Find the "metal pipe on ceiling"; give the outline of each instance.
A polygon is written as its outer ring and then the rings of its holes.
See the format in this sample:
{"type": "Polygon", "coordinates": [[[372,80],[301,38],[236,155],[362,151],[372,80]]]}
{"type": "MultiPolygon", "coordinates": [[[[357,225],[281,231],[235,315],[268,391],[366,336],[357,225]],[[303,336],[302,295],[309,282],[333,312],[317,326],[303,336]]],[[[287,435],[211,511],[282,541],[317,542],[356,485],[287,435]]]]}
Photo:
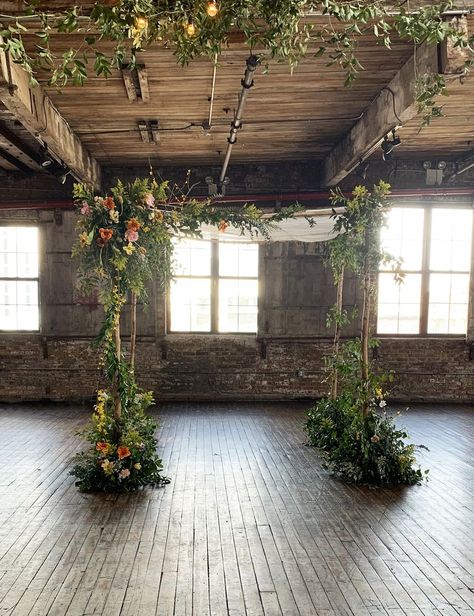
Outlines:
{"type": "Polygon", "coordinates": [[[217,70],[218,54],[216,53],[214,57],[213,70],[212,81],[210,101],[208,118],[206,130],[210,130],[212,126],[213,107],[215,95],[216,83],[217,70]]]}
{"type": "Polygon", "coordinates": [[[252,54],[246,61],[246,68],[244,76],[241,82],[242,88],[239,98],[238,106],[235,111],[233,120],[231,124],[231,129],[226,152],[219,179],[219,187],[221,187],[225,180],[226,172],[228,167],[233,146],[237,140],[237,133],[242,125],[242,116],[247,96],[249,91],[254,85],[253,76],[260,62],[258,56],[252,54]]]}

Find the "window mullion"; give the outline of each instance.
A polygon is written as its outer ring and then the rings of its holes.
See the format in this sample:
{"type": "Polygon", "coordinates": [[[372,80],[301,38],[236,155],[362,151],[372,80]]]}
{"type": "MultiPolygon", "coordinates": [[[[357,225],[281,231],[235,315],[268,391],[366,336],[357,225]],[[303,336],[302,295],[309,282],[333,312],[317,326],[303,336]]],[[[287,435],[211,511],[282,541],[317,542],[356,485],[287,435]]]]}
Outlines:
{"type": "Polygon", "coordinates": [[[219,302],[219,244],[217,240],[212,240],[211,245],[211,332],[217,334],[219,326],[218,320],[219,302]]]}
{"type": "Polygon", "coordinates": [[[429,297],[429,274],[431,239],[431,231],[432,209],[426,206],[425,210],[423,234],[423,251],[422,262],[421,285],[420,327],[420,334],[427,335],[428,323],[429,297]]]}

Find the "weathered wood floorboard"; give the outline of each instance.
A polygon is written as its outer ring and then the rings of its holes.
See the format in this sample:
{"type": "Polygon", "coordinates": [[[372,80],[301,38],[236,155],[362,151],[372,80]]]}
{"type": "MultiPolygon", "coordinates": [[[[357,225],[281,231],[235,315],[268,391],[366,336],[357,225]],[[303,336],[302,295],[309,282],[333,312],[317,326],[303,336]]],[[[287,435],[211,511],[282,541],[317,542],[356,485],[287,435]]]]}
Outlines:
{"type": "Polygon", "coordinates": [[[428,485],[390,490],[343,485],[326,474],[315,451],[305,445],[303,406],[296,404],[229,404],[168,404],[160,409],[160,453],[171,482],[168,486],[128,495],[95,495],[78,493],[68,472],[68,458],[81,446],[75,433],[88,416],[85,410],[69,406],[0,406],[0,616],[167,616],[404,616],[474,616],[474,407],[463,406],[416,406],[400,418],[415,440],[430,447],[421,456],[422,465],[431,469],[428,485]]]}

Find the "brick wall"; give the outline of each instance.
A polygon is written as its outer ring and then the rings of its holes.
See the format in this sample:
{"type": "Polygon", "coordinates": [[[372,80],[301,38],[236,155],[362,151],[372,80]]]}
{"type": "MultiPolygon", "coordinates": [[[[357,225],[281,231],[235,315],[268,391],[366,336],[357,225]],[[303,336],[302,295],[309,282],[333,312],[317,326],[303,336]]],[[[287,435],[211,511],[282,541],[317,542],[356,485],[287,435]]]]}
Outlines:
{"type": "MultiPolygon", "coordinates": [[[[165,302],[163,294],[155,288],[151,289],[148,308],[139,307],[139,340],[137,366],[140,382],[146,387],[154,390],[158,399],[284,399],[320,396],[327,390],[323,378],[324,355],[330,350],[331,337],[325,325],[325,314],[334,301],[334,291],[330,274],[323,266],[320,244],[293,243],[271,243],[261,247],[260,274],[259,336],[165,334],[165,302]]],[[[79,298],[74,291],[74,269],[70,256],[75,221],[71,211],[58,215],[45,211],[0,211],[0,223],[36,223],[41,229],[41,255],[40,292],[42,308],[40,334],[0,333],[0,400],[77,400],[91,397],[98,382],[96,355],[89,345],[101,325],[102,310],[94,298],[79,298]]],[[[474,351],[463,338],[384,338],[378,350],[378,364],[383,369],[392,369],[397,373],[392,394],[399,400],[474,401],[474,351]]],[[[358,304],[357,282],[349,277],[346,281],[345,299],[349,305],[358,304]]],[[[471,301],[469,339],[474,340],[474,302],[471,301]]],[[[127,312],[124,317],[125,347],[129,321],[127,312]]],[[[471,276],[471,299],[474,295],[474,276],[471,276]]],[[[8,186],[8,199],[13,195],[13,186],[8,186]]],[[[348,337],[356,332],[349,328],[344,332],[348,337]]],[[[27,198],[35,198],[33,186],[27,198]]],[[[242,174],[242,189],[248,184],[242,174]]]]}

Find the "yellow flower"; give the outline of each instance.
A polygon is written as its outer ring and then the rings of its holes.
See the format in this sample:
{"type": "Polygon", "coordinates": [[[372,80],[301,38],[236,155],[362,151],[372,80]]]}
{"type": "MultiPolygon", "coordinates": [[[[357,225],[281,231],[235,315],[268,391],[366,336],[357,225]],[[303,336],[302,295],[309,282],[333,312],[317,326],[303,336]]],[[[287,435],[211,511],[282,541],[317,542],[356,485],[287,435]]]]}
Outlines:
{"type": "Polygon", "coordinates": [[[111,461],[107,459],[105,459],[101,464],[101,466],[103,470],[106,475],[110,475],[113,473],[115,466],[114,462],[111,461]]]}
{"type": "Polygon", "coordinates": [[[119,214],[117,210],[113,209],[109,211],[109,217],[114,223],[118,223],[119,221],[119,214]]]}
{"type": "Polygon", "coordinates": [[[361,185],[358,185],[354,188],[353,193],[354,197],[363,197],[367,195],[369,193],[368,192],[367,188],[361,185]]]}
{"type": "Polygon", "coordinates": [[[130,241],[123,249],[126,254],[130,255],[135,251],[135,247],[130,241]]]}
{"type": "Polygon", "coordinates": [[[87,232],[82,232],[79,236],[79,240],[81,247],[86,247],[91,245],[91,241],[92,241],[87,232]]]}
{"type": "Polygon", "coordinates": [[[134,467],[137,470],[141,470],[141,468],[142,468],[140,463],[136,463],[135,462],[134,467]]]}
{"type": "Polygon", "coordinates": [[[150,228],[147,226],[146,226],[142,228],[142,231],[146,233],[150,231],[150,228]]]}

